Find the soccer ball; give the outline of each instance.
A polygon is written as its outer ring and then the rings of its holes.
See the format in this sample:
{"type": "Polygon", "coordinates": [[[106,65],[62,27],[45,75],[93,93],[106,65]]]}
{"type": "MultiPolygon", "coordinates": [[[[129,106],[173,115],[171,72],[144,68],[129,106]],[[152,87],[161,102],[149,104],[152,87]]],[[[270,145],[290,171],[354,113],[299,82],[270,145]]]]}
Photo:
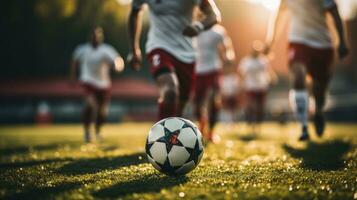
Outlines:
{"type": "Polygon", "coordinates": [[[157,122],[151,129],[148,136],[146,144],[146,152],[149,162],[159,171],[169,175],[185,175],[197,167],[203,155],[204,149],[202,141],[202,134],[194,123],[186,119],[175,117],[170,117],[157,122]]]}

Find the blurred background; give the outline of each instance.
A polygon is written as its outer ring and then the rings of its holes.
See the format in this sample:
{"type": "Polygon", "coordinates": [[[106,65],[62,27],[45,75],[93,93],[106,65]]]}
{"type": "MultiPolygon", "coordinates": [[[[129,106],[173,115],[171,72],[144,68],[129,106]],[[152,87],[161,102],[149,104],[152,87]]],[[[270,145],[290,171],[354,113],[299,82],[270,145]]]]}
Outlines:
{"type": "MultiPolygon", "coordinates": [[[[1,46],[0,79],[0,123],[4,124],[45,123],[66,123],[79,122],[82,105],[82,91],[80,87],[71,87],[68,80],[69,74],[69,62],[74,49],[79,44],[87,41],[90,29],[95,25],[103,26],[105,33],[106,42],[114,46],[125,59],[128,52],[128,42],[126,22],[130,7],[131,0],[24,0],[3,0],[0,15],[1,36],[0,41],[1,46]]],[[[329,120],[357,122],[357,0],[337,0],[341,14],[346,24],[348,43],[351,49],[351,55],[342,62],[336,61],[335,66],[336,74],[332,82],[327,108],[329,120]]],[[[113,74],[113,97],[110,109],[109,122],[134,121],[156,120],[156,104],[157,90],[148,70],[147,62],[140,72],[135,72],[128,68],[121,74],[113,74]]],[[[251,43],[255,40],[263,40],[266,33],[268,21],[277,4],[278,0],[215,0],[221,11],[223,20],[222,24],[226,27],[233,41],[238,60],[249,53],[251,43]]],[[[279,83],[273,87],[269,95],[267,119],[274,120],[284,118],[289,119],[288,89],[289,85],[287,67],[287,22],[284,29],[280,34],[280,38],[273,50],[275,58],[272,64],[280,79],[279,83]]],[[[142,42],[143,49],[146,39],[146,34],[149,25],[146,11],[142,42]]]]}

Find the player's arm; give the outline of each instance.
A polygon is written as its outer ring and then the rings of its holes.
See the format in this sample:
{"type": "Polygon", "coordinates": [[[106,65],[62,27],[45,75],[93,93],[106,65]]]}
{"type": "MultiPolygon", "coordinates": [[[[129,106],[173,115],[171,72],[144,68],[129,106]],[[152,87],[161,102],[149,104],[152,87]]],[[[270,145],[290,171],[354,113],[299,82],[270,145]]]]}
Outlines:
{"type": "Polygon", "coordinates": [[[241,88],[244,88],[245,78],[245,74],[243,68],[244,68],[243,64],[244,66],[244,60],[242,60],[237,67],[236,72],[237,78],[238,76],[239,85],[243,87],[241,88]]]}
{"type": "Polygon", "coordinates": [[[142,17],[143,9],[141,5],[136,5],[134,0],[130,13],[128,21],[129,39],[129,52],[128,59],[127,59],[129,64],[133,69],[138,70],[140,69],[142,61],[142,58],[140,46],[140,39],[142,28],[142,17]]]}
{"type": "Polygon", "coordinates": [[[212,26],[221,21],[221,15],[219,10],[213,0],[199,0],[200,2],[199,7],[201,11],[204,15],[205,16],[202,20],[194,22],[194,23],[186,27],[183,32],[183,35],[190,37],[192,37],[196,36],[201,32],[210,29],[212,26]]]}
{"type": "Polygon", "coordinates": [[[332,4],[327,7],[327,12],[330,13],[334,20],[334,24],[337,30],[339,39],[339,43],[338,52],[340,59],[342,59],[346,56],[348,55],[349,51],[346,44],[345,33],[344,27],[338,10],[337,5],[334,1],[330,1],[331,3],[332,4]]]}
{"type": "Polygon", "coordinates": [[[274,85],[278,82],[279,78],[278,78],[277,74],[271,65],[268,64],[267,69],[268,74],[270,78],[272,84],[274,85]]]}
{"type": "Polygon", "coordinates": [[[268,28],[265,41],[266,45],[265,48],[264,53],[267,54],[269,53],[272,46],[276,40],[277,30],[280,30],[278,29],[282,24],[282,17],[280,17],[284,14],[285,8],[286,7],[284,2],[282,1],[281,0],[277,11],[277,12],[272,14],[271,18],[269,20],[268,28]]]}
{"type": "Polygon", "coordinates": [[[234,50],[232,41],[230,37],[229,37],[227,33],[224,33],[223,40],[222,42],[218,44],[218,48],[220,53],[220,56],[222,60],[225,64],[225,65],[229,65],[233,64],[236,58],[234,50]]]}

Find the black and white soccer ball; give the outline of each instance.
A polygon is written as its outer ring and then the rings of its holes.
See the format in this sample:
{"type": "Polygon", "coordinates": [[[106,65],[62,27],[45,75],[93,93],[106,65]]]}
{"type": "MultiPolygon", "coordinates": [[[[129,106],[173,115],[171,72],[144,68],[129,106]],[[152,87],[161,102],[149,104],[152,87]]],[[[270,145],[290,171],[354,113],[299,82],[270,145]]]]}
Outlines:
{"type": "Polygon", "coordinates": [[[150,130],[146,144],[146,152],[149,162],[158,170],[163,173],[170,175],[181,175],[186,174],[196,168],[202,158],[204,150],[202,135],[196,125],[189,120],[177,117],[170,117],[157,122],[150,130]]]}

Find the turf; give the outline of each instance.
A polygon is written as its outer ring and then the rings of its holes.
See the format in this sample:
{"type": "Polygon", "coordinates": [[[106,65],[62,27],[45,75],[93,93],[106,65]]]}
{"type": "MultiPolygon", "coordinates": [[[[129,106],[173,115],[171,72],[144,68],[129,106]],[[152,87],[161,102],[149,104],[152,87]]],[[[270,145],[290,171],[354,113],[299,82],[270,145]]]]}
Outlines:
{"type": "Polygon", "coordinates": [[[103,144],[87,145],[82,144],[81,126],[77,125],[0,127],[0,199],[178,199],[182,198],[207,199],[357,199],[357,138],[356,133],[357,125],[349,124],[337,124],[329,125],[328,131],[322,140],[314,137],[311,143],[296,143],[297,133],[296,125],[290,124],[283,126],[272,123],[264,124],[261,134],[253,137],[248,134],[248,129],[244,124],[234,125],[220,125],[217,129],[222,136],[222,142],[217,145],[207,145],[205,149],[205,155],[199,167],[185,177],[168,177],[159,173],[147,162],[144,151],[144,145],[147,132],[151,125],[150,123],[126,123],[118,125],[107,125],[104,130],[106,138],[103,144]]]}

